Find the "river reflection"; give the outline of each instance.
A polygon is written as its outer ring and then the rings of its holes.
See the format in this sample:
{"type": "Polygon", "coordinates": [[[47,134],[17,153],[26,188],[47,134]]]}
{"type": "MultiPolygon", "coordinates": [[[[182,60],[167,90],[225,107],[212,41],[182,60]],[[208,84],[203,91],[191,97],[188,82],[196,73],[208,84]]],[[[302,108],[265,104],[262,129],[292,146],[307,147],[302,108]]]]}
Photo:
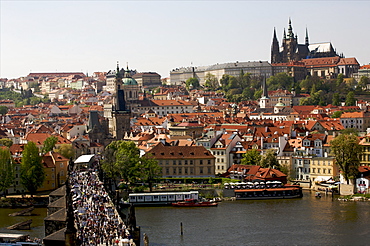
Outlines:
{"type": "Polygon", "coordinates": [[[25,234],[29,234],[31,238],[43,238],[44,236],[44,218],[46,217],[47,209],[45,208],[36,208],[32,211],[33,216],[13,216],[15,217],[8,216],[8,214],[23,210],[23,208],[12,209],[10,208],[0,208],[0,232],[17,233],[25,234]],[[10,226],[17,223],[31,219],[32,219],[31,229],[29,230],[7,230],[6,227],[10,226]]]}
{"type": "Polygon", "coordinates": [[[314,193],[304,190],[304,197],[300,199],[274,200],[246,201],[221,202],[218,207],[194,208],[152,207],[140,207],[136,208],[137,224],[141,226],[141,231],[149,236],[150,245],[256,245],[370,245],[370,202],[344,202],[332,200],[331,196],[324,196],[320,199],[314,197],[314,193]],[[183,222],[183,236],[180,235],[180,222],[183,222]]]}

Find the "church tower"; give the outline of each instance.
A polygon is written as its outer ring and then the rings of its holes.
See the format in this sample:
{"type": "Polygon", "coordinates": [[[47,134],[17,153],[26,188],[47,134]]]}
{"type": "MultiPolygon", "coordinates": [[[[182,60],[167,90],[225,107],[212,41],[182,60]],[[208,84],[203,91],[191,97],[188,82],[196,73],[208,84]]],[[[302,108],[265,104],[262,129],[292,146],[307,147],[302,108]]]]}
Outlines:
{"type": "Polygon", "coordinates": [[[271,49],[271,63],[279,63],[281,59],[280,55],[280,51],[279,44],[276,34],[276,30],[274,27],[273,39],[271,49]]]}
{"type": "MultiPolygon", "coordinates": [[[[112,114],[113,136],[116,140],[120,140],[124,138],[125,133],[130,132],[130,124],[131,112],[126,106],[125,94],[123,90],[121,89],[122,83],[122,77],[121,73],[117,72],[116,77],[115,83],[116,87],[116,94],[112,107],[112,114]]],[[[119,71],[118,64],[117,66],[117,71],[119,71]]]]}
{"type": "Polygon", "coordinates": [[[261,97],[259,102],[260,106],[260,108],[264,108],[268,107],[268,106],[270,102],[270,98],[268,97],[268,93],[266,81],[266,76],[265,76],[262,83],[263,90],[262,97],[261,97]]]}

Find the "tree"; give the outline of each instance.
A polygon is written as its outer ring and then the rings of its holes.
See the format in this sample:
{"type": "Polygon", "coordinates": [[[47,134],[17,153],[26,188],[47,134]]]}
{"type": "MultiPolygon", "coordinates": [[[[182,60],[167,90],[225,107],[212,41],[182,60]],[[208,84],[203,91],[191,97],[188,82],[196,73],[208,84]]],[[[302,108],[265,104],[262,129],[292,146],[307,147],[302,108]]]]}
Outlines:
{"type": "Polygon", "coordinates": [[[0,106],[0,114],[3,115],[7,114],[8,110],[9,109],[5,106],[0,106]]]}
{"type": "Polygon", "coordinates": [[[241,161],[241,164],[246,165],[259,165],[259,163],[261,159],[262,155],[261,157],[260,152],[255,149],[251,149],[253,150],[245,151],[247,152],[243,154],[243,157],[241,161]]]}
{"type": "Polygon", "coordinates": [[[7,138],[2,138],[4,139],[0,139],[0,144],[1,146],[5,146],[9,148],[13,145],[13,141],[7,138]]]}
{"type": "Polygon", "coordinates": [[[142,157],[141,157],[139,162],[137,168],[136,168],[140,175],[138,175],[141,179],[144,182],[149,184],[149,187],[151,193],[152,191],[153,183],[154,183],[156,179],[161,177],[162,175],[162,168],[158,165],[158,161],[152,158],[142,157]]]}
{"type": "Polygon", "coordinates": [[[333,95],[332,104],[335,106],[339,106],[340,104],[340,98],[339,93],[334,93],[333,95]]]}
{"type": "Polygon", "coordinates": [[[72,160],[75,156],[75,152],[72,146],[73,145],[67,144],[62,144],[62,145],[58,147],[55,151],[59,153],[63,156],[69,159],[72,158],[72,160]]]}
{"type": "Polygon", "coordinates": [[[185,83],[186,84],[186,88],[187,90],[191,89],[195,89],[200,87],[199,80],[196,78],[192,78],[194,77],[187,79],[185,83]]]}
{"type": "Polygon", "coordinates": [[[47,138],[46,138],[44,142],[43,141],[43,146],[41,151],[43,155],[44,154],[48,152],[53,150],[55,146],[55,145],[58,141],[58,138],[55,136],[51,136],[47,138]]]}
{"type": "Polygon", "coordinates": [[[331,118],[340,118],[341,114],[342,116],[343,111],[335,111],[331,116],[331,118]]]}
{"type": "Polygon", "coordinates": [[[102,162],[102,169],[109,177],[115,181],[121,178],[126,185],[131,182],[135,182],[138,174],[136,168],[140,161],[139,154],[140,152],[133,141],[128,141],[118,140],[110,143],[106,148],[102,162]]]}
{"type": "Polygon", "coordinates": [[[285,89],[289,90],[291,89],[293,84],[294,84],[294,79],[286,73],[279,73],[275,75],[268,78],[267,81],[267,85],[269,90],[285,89]]]}
{"type": "Polygon", "coordinates": [[[345,105],[348,106],[355,106],[356,104],[356,100],[354,96],[354,92],[352,91],[348,92],[348,93],[346,97],[345,105]]]}
{"type": "Polygon", "coordinates": [[[262,157],[260,161],[260,166],[264,168],[269,168],[280,169],[280,165],[276,157],[276,154],[274,149],[268,149],[262,157]]]}
{"type": "Polygon", "coordinates": [[[358,169],[360,161],[360,153],[362,152],[362,148],[359,142],[358,137],[352,134],[341,134],[334,139],[330,142],[332,154],[335,156],[336,163],[342,172],[342,174],[348,185],[349,184],[349,180],[355,177],[358,172],[358,169]]]}
{"type": "Polygon", "coordinates": [[[359,84],[358,82],[358,87],[360,87],[362,89],[366,90],[367,84],[368,84],[370,83],[370,79],[366,76],[362,76],[360,79],[359,84]]]}
{"type": "Polygon", "coordinates": [[[45,179],[45,173],[44,168],[42,164],[42,158],[39,153],[39,150],[34,142],[28,142],[25,146],[22,154],[21,167],[21,183],[25,189],[29,191],[33,196],[37,190],[37,189],[41,187],[45,179]]]}
{"type": "Polygon", "coordinates": [[[205,87],[206,87],[211,90],[217,90],[215,89],[219,88],[219,83],[215,75],[211,74],[212,73],[207,73],[205,76],[205,87]]]}
{"type": "Polygon", "coordinates": [[[0,192],[3,192],[7,190],[13,183],[15,176],[15,170],[13,158],[11,156],[10,152],[8,148],[0,148],[0,192]]]}

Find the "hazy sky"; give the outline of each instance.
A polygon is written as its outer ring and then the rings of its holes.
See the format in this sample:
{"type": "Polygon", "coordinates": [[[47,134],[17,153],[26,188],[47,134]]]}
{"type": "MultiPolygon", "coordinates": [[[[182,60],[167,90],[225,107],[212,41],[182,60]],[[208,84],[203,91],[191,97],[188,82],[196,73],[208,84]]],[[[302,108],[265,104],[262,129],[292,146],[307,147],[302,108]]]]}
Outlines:
{"type": "Polygon", "coordinates": [[[288,27],[289,16],[292,20],[293,32],[298,34],[299,43],[304,43],[306,26],[308,28],[310,43],[331,42],[338,53],[342,53],[347,57],[356,57],[361,65],[370,63],[370,1],[51,1],[8,1],[0,0],[0,58],[0,78],[15,78],[27,75],[31,72],[85,72],[107,71],[115,68],[118,60],[121,67],[128,63],[129,67],[140,72],[158,72],[163,78],[168,77],[171,70],[178,67],[197,66],[239,61],[270,61],[270,51],[274,26],[276,28],[280,45],[284,27],[288,27]]]}

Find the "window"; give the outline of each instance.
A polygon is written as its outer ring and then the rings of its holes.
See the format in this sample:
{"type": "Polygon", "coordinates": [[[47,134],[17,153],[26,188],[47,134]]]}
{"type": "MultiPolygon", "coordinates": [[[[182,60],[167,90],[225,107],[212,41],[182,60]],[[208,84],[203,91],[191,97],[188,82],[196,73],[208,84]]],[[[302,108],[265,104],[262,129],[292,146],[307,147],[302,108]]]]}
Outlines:
{"type": "Polygon", "coordinates": [[[203,165],[203,160],[200,160],[200,165],[203,165]]]}
{"type": "Polygon", "coordinates": [[[176,160],[173,160],[173,165],[176,165],[176,160]]]}
{"type": "Polygon", "coordinates": [[[182,172],[182,167],[179,167],[178,172],[180,175],[182,172]]]}
{"type": "Polygon", "coordinates": [[[193,160],[190,160],[190,165],[193,165],[193,160]]]}
{"type": "Polygon", "coordinates": [[[188,165],[188,160],[185,160],[185,165],[188,165]]]}
{"type": "Polygon", "coordinates": [[[60,163],[60,168],[63,168],[64,166],[64,164],[62,163],[60,163]]]}
{"type": "Polygon", "coordinates": [[[200,167],[199,170],[200,174],[203,174],[203,167],[200,167]]]}
{"type": "Polygon", "coordinates": [[[169,172],[169,168],[166,168],[166,173],[168,176],[169,172]]]}
{"type": "Polygon", "coordinates": [[[184,173],[187,174],[188,174],[188,168],[186,166],[184,169],[184,173]]]}
{"type": "Polygon", "coordinates": [[[166,161],[166,165],[169,165],[169,161],[167,159],[166,161]]]}
{"type": "Polygon", "coordinates": [[[182,161],[180,159],[178,162],[178,165],[182,165],[182,161]]]}
{"type": "Polygon", "coordinates": [[[173,174],[176,174],[176,168],[173,168],[173,174]]]}
{"type": "Polygon", "coordinates": [[[321,173],[321,169],[319,167],[318,169],[318,173],[321,173]]]}
{"type": "Polygon", "coordinates": [[[211,167],[208,167],[208,174],[211,174],[211,167]]]}
{"type": "Polygon", "coordinates": [[[212,164],[211,163],[211,160],[208,160],[208,165],[212,164]]]}

